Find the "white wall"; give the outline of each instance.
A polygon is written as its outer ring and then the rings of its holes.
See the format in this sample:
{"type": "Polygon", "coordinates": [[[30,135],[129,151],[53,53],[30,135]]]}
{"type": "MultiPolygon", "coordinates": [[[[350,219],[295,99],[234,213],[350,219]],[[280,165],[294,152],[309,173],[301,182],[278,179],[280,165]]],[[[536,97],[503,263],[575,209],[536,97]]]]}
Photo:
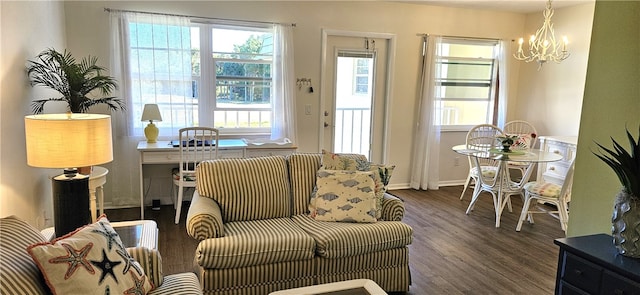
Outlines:
{"type": "Polygon", "coordinates": [[[35,89],[29,86],[25,68],[26,62],[48,47],[63,49],[65,45],[64,14],[63,3],[55,1],[0,1],[0,81],[1,85],[0,99],[0,217],[15,215],[38,227],[50,226],[54,223],[51,218],[52,204],[51,182],[48,177],[56,174],[56,171],[27,167],[24,128],[24,115],[30,114],[30,102],[32,98],[48,97],[51,93],[41,89],[35,89]],[[47,212],[45,216],[49,219],[45,222],[43,210],[47,212]]]}
{"type": "MultiPolygon", "coordinates": [[[[536,126],[539,135],[578,135],[581,109],[585,83],[594,8],[595,3],[590,3],[566,8],[556,9],[552,19],[557,39],[566,36],[569,40],[568,50],[572,56],[558,64],[552,62],[546,63],[539,71],[536,62],[527,63],[521,62],[518,79],[518,90],[513,112],[508,115],[509,119],[527,120],[536,126]]],[[[527,15],[525,30],[528,34],[532,34],[541,27],[543,18],[541,12],[527,15]]],[[[528,40],[528,35],[524,35],[524,39],[528,40]]]]}
{"type": "MultiPolygon", "coordinates": [[[[108,14],[103,11],[103,7],[144,11],[173,13],[209,17],[293,23],[298,24],[294,30],[296,76],[310,78],[314,81],[320,81],[321,63],[321,29],[328,29],[368,32],[391,33],[397,35],[397,53],[395,57],[395,71],[392,75],[393,91],[391,98],[389,149],[388,162],[398,165],[391,180],[392,187],[406,187],[409,181],[410,158],[419,73],[421,39],[417,34],[423,33],[491,38],[512,39],[522,34],[525,16],[520,14],[384,2],[229,2],[154,2],[150,1],[128,2],[75,1],[65,3],[66,14],[75,16],[67,19],[68,46],[77,55],[93,54],[104,60],[108,60],[108,14]]],[[[311,94],[300,94],[297,100],[299,152],[317,152],[320,128],[319,123],[321,88],[311,94]],[[312,115],[304,115],[304,104],[312,105],[312,115]]],[[[139,198],[137,178],[131,173],[137,173],[137,152],[134,147],[127,147],[130,151],[121,158],[116,158],[110,166],[119,165],[118,169],[111,169],[109,182],[128,187],[124,196],[111,195],[122,203],[136,204],[139,198]],[[116,182],[112,177],[125,178],[116,182]]],[[[154,172],[160,178],[151,180],[149,195],[166,194],[170,191],[170,180],[161,178],[168,174],[167,168],[154,172]]],[[[510,82],[517,83],[515,74],[510,82]]],[[[110,195],[108,186],[105,194],[110,195]]],[[[514,95],[517,88],[513,87],[514,95]]]]}
{"type": "MultiPolygon", "coordinates": [[[[40,2],[2,2],[2,70],[6,69],[11,75],[3,73],[1,150],[2,156],[1,188],[2,192],[0,216],[25,212],[26,217],[34,221],[42,209],[51,211],[49,171],[26,167],[22,117],[29,112],[26,97],[43,97],[27,93],[33,91],[26,83],[26,78],[14,74],[24,71],[24,62],[48,46],[61,47],[65,45],[77,56],[96,55],[103,65],[108,65],[109,53],[108,13],[104,12],[104,7],[154,12],[162,12],[209,17],[294,23],[296,76],[313,79],[316,91],[312,94],[305,93],[297,98],[299,150],[303,152],[318,152],[319,135],[320,98],[323,93],[319,88],[321,67],[321,29],[389,33],[397,35],[397,47],[390,106],[390,125],[388,162],[397,166],[391,181],[391,187],[406,187],[409,181],[410,160],[420,65],[421,38],[416,35],[423,33],[513,40],[524,34],[525,22],[528,16],[514,13],[442,7],[391,2],[346,1],[342,2],[297,2],[193,1],[143,1],[135,2],[113,1],[40,2]],[[304,115],[304,104],[312,105],[312,115],[304,115]],[[35,209],[32,204],[40,204],[35,209]]],[[[117,146],[123,153],[106,167],[111,170],[105,190],[106,201],[116,200],[115,206],[137,206],[139,198],[138,155],[135,146],[117,146]],[[116,194],[113,185],[118,187],[116,194]]],[[[151,170],[150,195],[169,194],[170,186],[168,166],[151,170]]],[[[518,87],[518,74],[519,62],[512,61],[510,97],[520,99],[518,87]]],[[[462,171],[462,176],[443,174],[442,181],[463,179],[467,169],[460,165],[454,169],[441,165],[443,171],[462,171]]],[[[447,135],[443,142],[454,143],[463,142],[464,133],[447,135]]],[[[443,153],[443,163],[453,163],[455,155],[443,153]]],[[[553,20],[562,23],[561,10],[557,10],[553,20]]],[[[509,108],[510,114],[518,109],[515,101],[509,108]]],[[[442,148],[448,150],[451,144],[442,148]]]]}
{"type": "MultiPolygon", "coordinates": [[[[595,2],[591,2],[581,5],[556,9],[552,19],[557,39],[565,35],[569,38],[569,45],[570,57],[561,63],[547,63],[539,70],[536,62],[526,63],[520,60],[511,64],[510,75],[517,76],[517,84],[509,85],[511,94],[508,99],[507,121],[512,120],[525,120],[531,122],[536,128],[540,135],[578,135],[583,94],[584,90],[594,6],[595,2]],[[514,85],[518,88],[513,92],[514,85]]],[[[440,185],[459,185],[463,183],[468,172],[468,161],[451,151],[450,147],[464,142],[467,132],[448,132],[441,136],[440,185]]],[[[527,41],[529,35],[533,34],[541,27],[543,20],[542,11],[527,15],[523,31],[518,37],[522,37],[527,41]]],[[[513,38],[511,51],[515,52],[517,48],[517,38],[513,38]]]]}
{"type": "Polygon", "coordinates": [[[612,148],[610,137],[615,138],[626,150],[629,146],[624,129],[626,126],[637,141],[640,122],[640,44],[637,40],[640,36],[640,1],[597,1],[595,9],[592,38],[581,119],[571,204],[568,235],[573,236],[600,233],[611,233],[611,219],[615,195],[620,191],[621,185],[612,169],[592,154],[596,147],[594,141],[612,148]]]}

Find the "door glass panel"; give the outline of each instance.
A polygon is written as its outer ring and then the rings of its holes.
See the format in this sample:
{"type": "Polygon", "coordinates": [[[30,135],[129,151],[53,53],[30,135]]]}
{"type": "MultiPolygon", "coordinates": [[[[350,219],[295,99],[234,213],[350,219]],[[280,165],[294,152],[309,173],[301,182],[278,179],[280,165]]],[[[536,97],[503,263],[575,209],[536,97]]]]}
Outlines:
{"type": "Polygon", "coordinates": [[[370,156],[370,144],[373,76],[374,57],[373,53],[359,53],[340,52],[337,57],[336,68],[335,122],[334,145],[334,151],[340,153],[356,153],[370,156]]]}

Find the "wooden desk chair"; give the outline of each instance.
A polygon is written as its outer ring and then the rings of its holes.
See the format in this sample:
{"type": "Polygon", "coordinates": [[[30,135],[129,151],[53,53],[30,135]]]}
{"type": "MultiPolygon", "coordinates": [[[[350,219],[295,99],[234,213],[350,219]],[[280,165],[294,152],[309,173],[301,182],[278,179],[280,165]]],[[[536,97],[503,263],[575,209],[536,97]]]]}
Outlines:
{"type": "Polygon", "coordinates": [[[179,224],[184,191],[185,188],[195,188],[196,182],[195,170],[199,162],[206,160],[216,159],[219,145],[219,130],[215,128],[205,127],[191,127],[187,128],[183,128],[179,130],[180,165],[173,174],[173,185],[178,188],[177,196],[177,200],[174,200],[174,206],[176,210],[175,224],[179,224]]]}

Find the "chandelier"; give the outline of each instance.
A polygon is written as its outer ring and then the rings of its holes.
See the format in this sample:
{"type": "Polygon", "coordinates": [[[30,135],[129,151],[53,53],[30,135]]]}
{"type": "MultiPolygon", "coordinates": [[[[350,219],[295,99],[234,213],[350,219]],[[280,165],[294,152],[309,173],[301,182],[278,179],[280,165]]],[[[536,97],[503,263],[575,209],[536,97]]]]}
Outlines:
{"type": "Polygon", "coordinates": [[[557,43],[551,21],[551,17],[553,16],[554,12],[551,6],[551,0],[548,0],[546,7],[543,13],[544,18],[544,22],[541,28],[536,31],[535,35],[530,36],[528,53],[526,56],[522,48],[524,42],[523,37],[519,39],[518,51],[514,55],[515,58],[527,62],[536,61],[538,64],[538,70],[540,70],[543,64],[549,61],[553,61],[558,63],[568,58],[570,54],[567,51],[568,40],[566,36],[563,37],[562,43],[557,43]]]}

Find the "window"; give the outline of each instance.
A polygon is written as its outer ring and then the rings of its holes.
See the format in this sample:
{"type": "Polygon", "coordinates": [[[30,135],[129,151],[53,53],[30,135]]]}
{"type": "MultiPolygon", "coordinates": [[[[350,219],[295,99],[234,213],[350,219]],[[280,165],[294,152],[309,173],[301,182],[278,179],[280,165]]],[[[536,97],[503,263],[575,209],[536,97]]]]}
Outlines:
{"type": "Polygon", "coordinates": [[[369,95],[370,91],[370,80],[372,76],[370,73],[372,71],[371,60],[370,58],[356,58],[353,60],[355,64],[353,68],[355,72],[354,75],[354,94],[363,95],[369,95]]]}
{"type": "Polygon", "coordinates": [[[498,45],[496,41],[451,39],[443,38],[436,51],[435,88],[435,98],[438,102],[440,124],[444,130],[463,130],[476,124],[492,123],[494,115],[497,73],[496,52],[498,45]]]}
{"type": "Polygon", "coordinates": [[[212,27],[211,31],[212,39],[212,61],[215,68],[215,75],[211,75],[214,81],[210,84],[215,85],[213,113],[213,126],[221,128],[233,128],[246,131],[252,129],[267,132],[270,126],[271,110],[273,43],[273,34],[271,29],[223,28],[212,27]]]}
{"type": "Polygon", "coordinates": [[[161,135],[177,134],[177,129],[187,126],[193,126],[199,124],[198,93],[193,87],[192,78],[192,69],[191,34],[189,26],[158,24],[143,18],[137,21],[128,23],[128,32],[129,56],[128,73],[131,88],[130,95],[131,102],[129,106],[131,110],[133,129],[135,135],[140,135],[148,122],[140,122],[144,104],[152,103],[158,104],[162,117],[162,122],[157,122],[157,126],[162,130],[161,135]]]}
{"type": "Polygon", "coordinates": [[[220,128],[222,134],[269,134],[271,126],[273,82],[272,77],[274,53],[274,27],[269,24],[258,26],[249,26],[194,23],[179,24],[155,22],[139,18],[128,23],[128,39],[130,54],[131,105],[134,134],[140,135],[147,123],[139,120],[145,103],[158,103],[163,120],[157,123],[161,136],[173,136],[178,134],[178,129],[190,126],[212,126],[220,128]]]}

